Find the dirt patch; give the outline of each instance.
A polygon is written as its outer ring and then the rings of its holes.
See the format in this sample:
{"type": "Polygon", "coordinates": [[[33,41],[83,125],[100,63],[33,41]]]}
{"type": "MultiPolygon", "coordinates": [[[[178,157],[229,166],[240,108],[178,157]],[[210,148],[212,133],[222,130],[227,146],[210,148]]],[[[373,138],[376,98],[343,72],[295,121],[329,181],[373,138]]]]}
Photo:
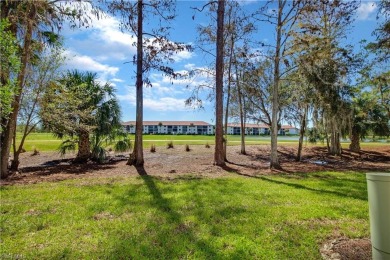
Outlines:
{"type": "Polygon", "coordinates": [[[390,147],[375,147],[366,149],[359,153],[354,153],[344,149],[342,156],[329,156],[325,147],[304,147],[301,163],[295,161],[296,148],[289,146],[281,146],[278,151],[283,169],[278,171],[269,169],[269,163],[270,145],[258,145],[246,146],[247,155],[240,154],[240,146],[228,146],[227,152],[228,164],[223,168],[213,165],[214,147],[207,148],[203,145],[191,146],[191,151],[185,152],[185,146],[175,145],[172,150],[165,147],[156,147],[156,153],[151,153],[148,148],[144,151],[145,165],[141,173],[138,169],[126,165],[128,154],[116,155],[113,160],[105,164],[98,164],[91,162],[84,164],[73,164],[74,155],[70,154],[65,158],[61,158],[57,152],[42,152],[38,155],[22,154],[21,159],[20,171],[11,175],[7,180],[1,181],[1,185],[38,183],[44,181],[58,181],[76,178],[92,178],[139,175],[140,173],[171,179],[188,174],[200,177],[218,177],[234,173],[246,176],[251,176],[277,174],[290,174],[300,176],[298,174],[319,171],[358,171],[362,172],[373,171],[390,171],[390,147]]]}
{"type": "Polygon", "coordinates": [[[333,239],[323,244],[320,251],[323,259],[328,260],[372,260],[372,251],[371,244],[370,240],[366,238],[360,239],[352,239],[341,237],[342,238],[333,239]]]}

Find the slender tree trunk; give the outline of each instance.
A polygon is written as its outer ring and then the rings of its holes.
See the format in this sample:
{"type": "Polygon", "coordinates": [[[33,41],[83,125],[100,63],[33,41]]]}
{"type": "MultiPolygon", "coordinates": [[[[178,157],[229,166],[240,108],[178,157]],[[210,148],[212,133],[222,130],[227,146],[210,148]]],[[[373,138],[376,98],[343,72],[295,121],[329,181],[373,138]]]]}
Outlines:
{"type": "Polygon", "coordinates": [[[8,169],[8,164],[10,152],[11,145],[16,126],[18,112],[19,112],[21,94],[24,86],[24,81],[26,72],[27,64],[30,58],[31,52],[31,47],[33,28],[33,24],[35,19],[36,13],[35,5],[32,4],[27,6],[31,7],[30,8],[27,19],[27,23],[21,59],[21,68],[17,77],[18,81],[18,92],[15,96],[12,105],[12,113],[11,113],[1,137],[2,137],[1,144],[0,152],[1,156],[0,175],[1,179],[7,178],[9,174],[8,169]]]}
{"type": "Polygon", "coordinates": [[[89,131],[85,130],[81,130],[79,133],[78,149],[78,153],[75,159],[75,162],[81,163],[85,163],[91,157],[91,153],[90,149],[91,145],[90,144],[89,131]]]}
{"type": "MultiPolygon", "coordinates": [[[[240,129],[241,138],[241,148],[240,153],[244,155],[246,155],[245,144],[245,120],[244,116],[243,99],[241,91],[241,85],[237,79],[237,91],[239,104],[240,122],[241,131],[240,129]]],[[[236,76],[239,80],[239,74],[237,66],[237,63],[236,65],[236,76]]]]}
{"type": "Polygon", "coordinates": [[[341,136],[340,132],[337,132],[337,137],[336,142],[338,150],[337,151],[337,155],[340,155],[341,157],[342,153],[341,140],[341,136]]]}
{"type": "Polygon", "coordinates": [[[231,34],[230,51],[229,61],[228,70],[228,79],[227,94],[227,98],[225,112],[225,120],[224,131],[225,135],[224,140],[224,158],[225,162],[228,162],[227,155],[227,135],[228,125],[229,111],[229,107],[231,92],[231,77],[232,63],[233,57],[234,39],[233,34],[231,34]]]}
{"type": "Polygon", "coordinates": [[[279,102],[279,92],[280,70],[280,58],[282,30],[282,5],[281,0],[279,0],[278,15],[277,29],[276,48],[274,59],[274,83],[272,93],[272,111],[271,134],[271,147],[270,164],[270,168],[279,169],[281,168],[278,156],[277,147],[278,124],[279,102]]]}
{"type": "Polygon", "coordinates": [[[16,146],[16,129],[15,127],[13,142],[13,148],[14,152],[13,159],[11,163],[11,170],[13,171],[17,171],[20,163],[19,161],[20,153],[21,153],[23,149],[24,143],[27,137],[35,128],[38,123],[37,122],[32,124],[33,116],[34,111],[38,101],[38,97],[40,93],[40,91],[38,91],[35,98],[32,108],[28,115],[21,140],[19,145],[17,149],[16,146]]]}
{"type": "Polygon", "coordinates": [[[334,129],[333,124],[332,122],[332,126],[330,140],[330,154],[332,155],[336,155],[337,151],[336,153],[335,140],[336,138],[334,129]]]}
{"type": "Polygon", "coordinates": [[[136,89],[136,98],[137,102],[136,109],[136,131],[135,136],[134,149],[127,163],[129,165],[140,166],[144,166],[143,145],[143,90],[143,0],[138,0],[138,6],[137,4],[138,11],[138,15],[137,47],[137,66],[136,89]]]}
{"type": "Polygon", "coordinates": [[[360,144],[360,135],[358,129],[354,126],[353,125],[351,132],[351,142],[349,146],[349,149],[353,152],[359,153],[361,149],[360,144]]]}
{"type": "Polygon", "coordinates": [[[19,145],[17,149],[16,148],[16,132],[15,130],[13,141],[13,146],[14,150],[13,159],[11,163],[11,170],[13,171],[17,171],[20,163],[19,159],[20,155],[21,151],[22,152],[25,140],[28,135],[35,127],[35,124],[30,130],[28,129],[29,123],[27,123],[25,127],[24,132],[19,145]]]}
{"type": "Polygon", "coordinates": [[[228,162],[227,155],[227,143],[228,119],[229,110],[230,96],[230,81],[229,79],[227,94],[227,99],[225,111],[225,116],[224,133],[224,158],[225,162],[228,162]]]}
{"type": "Polygon", "coordinates": [[[330,144],[328,132],[326,131],[325,135],[326,134],[325,136],[327,148],[328,153],[330,153],[330,144]]]}
{"type": "Polygon", "coordinates": [[[301,116],[300,129],[299,142],[297,155],[296,160],[297,161],[301,161],[302,153],[303,141],[307,123],[306,122],[308,107],[306,104],[304,110],[302,117],[301,116]]]}
{"type": "Polygon", "coordinates": [[[241,146],[240,153],[244,155],[246,155],[245,142],[245,122],[243,118],[244,117],[240,117],[241,125],[241,146]]]}
{"type": "Polygon", "coordinates": [[[225,4],[225,0],[218,0],[217,19],[217,37],[216,46],[217,50],[216,61],[216,123],[215,144],[214,163],[219,166],[223,166],[225,165],[223,137],[223,67],[224,69],[223,63],[224,41],[224,20],[225,4]]]}

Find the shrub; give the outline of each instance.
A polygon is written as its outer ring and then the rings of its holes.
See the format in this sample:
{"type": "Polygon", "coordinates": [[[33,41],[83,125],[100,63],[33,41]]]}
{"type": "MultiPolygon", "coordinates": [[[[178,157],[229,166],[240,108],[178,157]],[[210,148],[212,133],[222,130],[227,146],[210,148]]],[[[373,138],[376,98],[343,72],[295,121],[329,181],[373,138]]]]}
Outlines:
{"type": "Polygon", "coordinates": [[[38,150],[35,148],[34,147],[33,154],[32,152],[31,156],[35,156],[40,154],[38,150]]]}
{"type": "Polygon", "coordinates": [[[167,149],[175,148],[174,147],[173,142],[171,141],[167,143],[167,149]]]}
{"type": "Polygon", "coordinates": [[[153,153],[157,152],[156,151],[156,147],[153,143],[150,148],[150,152],[153,153]]]}
{"type": "Polygon", "coordinates": [[[211,148],[210,147],[209,143],[206,143],[205,147],[207,148],[211,148]]]}
{"type": "Polygon", "coordinates": [[[185,147],[185,151],[188,152],[191,150],[188,144],[186,144],[185,147]]]}
{"type": "Polygon", "coordinates": [[[125,152],[130,151],[130,150],[132,147],[132,143],[129,137],[125,134],[120,133],[119,135],[120,139],[119,140],[115,142],[114,146],[114,150],[117,152],[125,152]]]}

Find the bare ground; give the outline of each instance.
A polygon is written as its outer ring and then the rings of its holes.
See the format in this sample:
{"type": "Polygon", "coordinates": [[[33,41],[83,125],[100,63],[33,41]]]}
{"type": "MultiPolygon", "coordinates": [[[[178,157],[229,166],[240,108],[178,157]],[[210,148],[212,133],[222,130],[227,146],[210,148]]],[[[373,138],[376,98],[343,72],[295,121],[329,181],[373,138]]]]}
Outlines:
{"type": "Polygon", "coordinates": [[[304,147],[301,163],[295,161],[296,148],[291,146],[281,146],[278,151],[283,170],[269,170],[269,163],[270,145],[254,145],[246,147],[247,155],[241,155],[239,146],[228,146],[227,157],[229,161],[226,166],[222,168],[213,165],[213,159],[214,147],[208,148],[201,145],[190,146],[191,151],[186,152],[184,146],[178,145],[171,149],[164,147],[157,147],[155,154],[145,149],[145,165],[143,169],[127,166],[126,161],[129,155],[115,155],[110,162],[100,165],[90,161],[86,164],[72,164],[73,155],[69,155],[65,158],[61,158],[57,152],[42,152],[38,155],[32,156],[30,152],[22,154],[21,159],[20,171],[11,175],[7,180],[1,181],[1,185],[36,183],[44,181],[57,181],[76,178],[127,176],[146,174],[170,179],[180,175],[191,174],[200,177],[219,177],[232,172],[245,176],[267,175],[280,173],[287,174],[295,174],[319,171],[359,171],[363,172],[376,171],[390,171],[390,147],[381,146],[363,150],[359,153],[354,153],[344,149],[342,156],[332,156],[328,155],[325,147],[304,147]]]}

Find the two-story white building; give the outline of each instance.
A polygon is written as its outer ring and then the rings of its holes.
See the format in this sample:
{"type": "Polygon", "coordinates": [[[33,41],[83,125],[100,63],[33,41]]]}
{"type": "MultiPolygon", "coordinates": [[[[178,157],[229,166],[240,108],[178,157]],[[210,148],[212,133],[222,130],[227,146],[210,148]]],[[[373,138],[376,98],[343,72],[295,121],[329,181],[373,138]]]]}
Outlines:
{"type": "MultiPolygon", "coordinates": [[[[182,134],[214,135],[214,126],[207,123],[203,121],[143,121],[143,134],[182,134]]],[[[123,122],[122,124],[126,132],[134,134],[135,132],[135,121],[129,121],[127,122],[123,122]]]]}
{"type": "MultiPolygon", "coordinates": [[[[143,121],[143,134],[176,134],[199,135],[211,135],[215,134],[214,126],[206,122],[202,121],[143,121]]],[[[270,131],[268,126],[263,124],[245,124],[245,135],[254,135],[269,134],[270,131]]],[[[298,129],[292,126],[288,125],[283,125],[278,132],[279,135],[291,134],[293,135],[298,134],[298,129]]],[[[227,134],[232,135],[239,135],[241,131],[240,124],[229,123],[227,129],[227,134]]],[[[123,122],[122,124],[126,132],[133,134],[135,133],[135,121],[129,121],[127,122],[123,122]]]]}
{"type": "MultiPolygon", "coordinates": [[[[251,124],[247,123],[249,124],[245,124],[245,135],[253,135],[268,134],[270,133],[270,129],[268,125],[262,124],[251,124]]],[[[292,135],[298,134],[298,129],[292,126],[288,125],[282,125],[280,130],[278,132],[279,135],[291,134],[292,135]]],[[[241,131],[241,126],[242,125],[238,124],[229,123],[227,129],[227,134],[234,135],[240,135],[241,131]]]]}

